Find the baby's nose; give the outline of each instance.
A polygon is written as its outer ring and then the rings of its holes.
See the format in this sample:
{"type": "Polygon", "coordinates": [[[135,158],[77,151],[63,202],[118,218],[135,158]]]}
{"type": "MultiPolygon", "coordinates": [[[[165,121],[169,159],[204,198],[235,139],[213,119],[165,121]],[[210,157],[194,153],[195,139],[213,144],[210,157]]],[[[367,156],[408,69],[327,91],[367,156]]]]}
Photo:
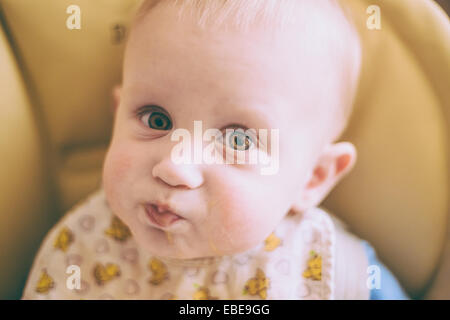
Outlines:
{"type": "Polygon", "coordinates": [[[170,157],[165,157],[153,167],[152,173],[154,177],[160,179],[167,184],[174,187],[183,187],[191,189],[197,188],[203,184],[203,176],[201,170],[198,165],[194,164],[187,164],[183,163],[179,164],[174,163],[170,157]]]}

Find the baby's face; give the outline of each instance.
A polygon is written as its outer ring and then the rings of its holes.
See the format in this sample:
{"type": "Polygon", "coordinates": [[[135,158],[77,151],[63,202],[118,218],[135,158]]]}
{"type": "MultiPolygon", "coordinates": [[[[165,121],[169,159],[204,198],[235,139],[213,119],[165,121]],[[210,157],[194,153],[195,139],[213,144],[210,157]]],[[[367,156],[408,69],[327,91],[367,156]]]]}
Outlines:
{"type": "MultiPolygon", "coordinates": [[[[128,225],[139,245],[156,255],[183,258],[225,255],[245,251],[264,240],[302,195],[323,149],[330,141],[330,131],[334,124],[332,111],[339,98],[339,81],[335,81],[332,62],[324,59],[325,51],[308,36],[293,31],[273,32],[274,38],[263,28],[255,27],[247,33],[232,31],[200,29],[191,21],[176,21],[175,9],[158,7],[148,13],[132,32],[127,46],[120,103],[116,111],[113,138],[104,164],[103,183],[111,210],[128,225]],[[268,133],[267,150],[270,156],[276,156],[279,168],[275,174],[262,175],[260,170],[268,164],[241,164],[173,163],[171,151],[180,142],[170,140],[174,130],[184,128],[194,137],[194,121],[201,121],[203,132],[212,127],[224,132],[228,129],[266,129],[268,133]],[[147,209],[157,202],[168,204],[177,215],[165,213],[149,213],[147,209]],[[279,130],[278,139],[272,139],[271,130],[279,130]],[[270,154],[274,144],[278,144],[279,153],[270,154]]],[[[226,154],[237,147],[226,139],[218,149],[226,154]]],[[[257,148],[257,139],[249,136],[245,143],[257,148]]],[[[244,154],[250,152],[244,149],[239,152],[244,154]]]]}

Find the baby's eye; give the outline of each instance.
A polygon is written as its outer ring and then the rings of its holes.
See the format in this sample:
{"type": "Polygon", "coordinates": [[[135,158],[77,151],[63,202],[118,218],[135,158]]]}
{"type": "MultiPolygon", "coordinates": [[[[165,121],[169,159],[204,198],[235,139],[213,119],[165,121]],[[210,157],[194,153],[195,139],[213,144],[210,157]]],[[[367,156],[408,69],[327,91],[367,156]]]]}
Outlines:
{"type": "Polygon", "coordinates": [[[169,117],[160,107],[156,106],[147,106],[140,112],[139,112],[138,116],[144,124],[155,130],[170,130],[172,127],[172,123],[169,117]]]}
{"type": "Polygon", "coordinates": [[[240,151],[244,151],[248,150],[253,147],[256,141],[256,139],[246,132],[241,128],[237,129],[227,129],[225,133],[224,142],[226,147],[229,147],[234,150],[240,151]]]}

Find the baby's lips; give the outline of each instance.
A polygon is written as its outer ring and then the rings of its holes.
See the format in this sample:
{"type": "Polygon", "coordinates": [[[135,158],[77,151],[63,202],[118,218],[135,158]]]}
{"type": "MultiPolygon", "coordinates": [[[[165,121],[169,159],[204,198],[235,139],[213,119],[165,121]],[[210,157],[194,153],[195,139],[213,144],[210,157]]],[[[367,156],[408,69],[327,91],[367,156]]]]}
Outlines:
{"type": "Polygon", "coordinates": [[[148,214],[151,220],[156,224],[162,227],[167,227],[173,223],[181,218],[180,216],[168,210],[164,211],[158,211],[157,207],[156,206],[151,204],[152,205],[147,205],[146,208],[148,214]]]}

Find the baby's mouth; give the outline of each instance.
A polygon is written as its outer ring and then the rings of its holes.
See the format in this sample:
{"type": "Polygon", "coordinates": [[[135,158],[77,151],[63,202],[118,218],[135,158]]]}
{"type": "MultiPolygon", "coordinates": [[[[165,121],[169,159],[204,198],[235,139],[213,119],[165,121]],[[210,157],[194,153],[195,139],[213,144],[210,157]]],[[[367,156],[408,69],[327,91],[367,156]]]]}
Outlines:
{"type": "Polygon", "coordinates": [[[146,204],[145,207],[146,212],[149,219],[153,224],[162,228],[166,228],[173,224],[177,221],[183,218],[170,210],[158,206],[154,204],[146,204]]]}

